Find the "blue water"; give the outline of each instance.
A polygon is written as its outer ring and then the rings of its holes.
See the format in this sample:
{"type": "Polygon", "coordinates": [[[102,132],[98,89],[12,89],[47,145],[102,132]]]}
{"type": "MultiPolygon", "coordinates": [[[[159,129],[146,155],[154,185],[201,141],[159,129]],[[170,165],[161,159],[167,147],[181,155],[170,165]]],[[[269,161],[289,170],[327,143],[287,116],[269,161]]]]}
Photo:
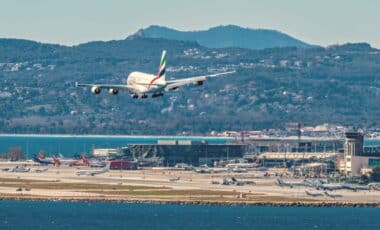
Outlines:
{"type": "Polygon", "coordinates": [[[0,202],[0,229],[272,229],[289,229],[293,230],[314,229],[380,229],[380,223],[377,219],[380,215],[380,209],[376,208],[322,208],[300,207],[276,207],[254,206],[192,206],[145,204],[102,203],[92,202],[88,203],[82,202],[1,201],[0,202]]]}
{"type": "Polygon", "coordinates": [[[42,150],[48,155],[60,153],[66,156],[73,156],[77,154],[90,153],[92,148],[114,148],[125,147],[129,144],[153,144],[157,143],[157,140],[183,140],[202,141],[206,141],[211,144],[222,144],[236,139],[229,137],[209,137],[187,136],[111,136],[80,136],[58,135],[2,135],[0,138],[0,154],[8,152],[11,147],[21,147],[23,153],[30,157],[42,150]]]}

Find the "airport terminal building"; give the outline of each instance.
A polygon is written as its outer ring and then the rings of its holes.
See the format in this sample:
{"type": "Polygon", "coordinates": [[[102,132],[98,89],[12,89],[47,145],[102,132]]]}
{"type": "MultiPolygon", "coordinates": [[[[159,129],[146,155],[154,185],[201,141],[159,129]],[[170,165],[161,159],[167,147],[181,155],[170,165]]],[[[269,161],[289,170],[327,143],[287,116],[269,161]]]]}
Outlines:
{"type": "Polygon", "coordinates": [[[178,163],[184,163],[195,166],[204,165],[202,164],[213,165],[214,161],[219,161],[237,158],[242,158],[247,151],[247,145],[243,143],[210,144],[206,142],[197,142],[185,140],[172,140],[168,141],[160,141],[156,144],[132,144],[123,150],[126,155],[133,159],[147,160],[152,159],[161,159],[163,166],[173,166],[178,163]]]}

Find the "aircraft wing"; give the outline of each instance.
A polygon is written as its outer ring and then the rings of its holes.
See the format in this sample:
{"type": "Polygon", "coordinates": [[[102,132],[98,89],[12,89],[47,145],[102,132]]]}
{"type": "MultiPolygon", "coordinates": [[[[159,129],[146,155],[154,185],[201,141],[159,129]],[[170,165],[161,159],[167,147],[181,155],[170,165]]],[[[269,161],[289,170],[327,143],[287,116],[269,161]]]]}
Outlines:
{"type": "Polygon", "coordinates": [[[133,87],[131,87],[126,84],[121,84],[123,85],[117,84],[119,85],[109,84],[83,84],[76,82],[75,85],[77,87],[91,87],[89,88],[95,87],[103,89],[112,89],[123,90],[127,90],[133,93],[136,93],[133,87]]]}
{"type": "Polygon", "coordinates": [[[192,84],[202,85],[204,81],[208,78],[217,77],[224,75],[235,73],[237,71],[228,71],[230,72],[225,72],[207,75],[192,77],[181,79],[171,80],[167,81],[166,89],[169,90],[177,89],[179,87],[187,85],[192,84]]]}

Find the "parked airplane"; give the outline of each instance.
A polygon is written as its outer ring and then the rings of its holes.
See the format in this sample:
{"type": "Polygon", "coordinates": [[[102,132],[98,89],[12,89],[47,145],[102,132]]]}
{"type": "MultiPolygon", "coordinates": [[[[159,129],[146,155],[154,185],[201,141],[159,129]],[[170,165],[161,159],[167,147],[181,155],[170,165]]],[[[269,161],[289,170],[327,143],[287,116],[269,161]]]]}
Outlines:
{"type": "Polygon", "coordinates": [[[166,62],[166,53],[165,49],[162,53],[160,64],[157,75],[139,72],[134,72],[130,73],[127,79],[126,84],[83,84],[75,83],[77,87],[90,87],[92,93],[97,94],[101,93],[102,89],[106,89],[111,94],[115,95],[119,93],[119,91],[124,90],[129,91],[134,99],[141,98],[148,98],[148,94],[151,94],[153,98],[159,97],[164,95],[164,91],[174,90],[182,86],[193,84],[198,86],[203,85],[204,81],[208,78],[215,77],[223,75],[235,73],[235,71],[224,72],[213,74],[206,75],[174,80],[165,80],[166,62]]]}
{"type": "Polygon", "coordinates": [[[368,186],[372,189],[378,191],[380,191],[380,183],[369,183],[368,186]]]}
{"type": "Polygon", "coordinates": [[[106,162],[101,160],[96,159],[94,160],[89,161],[89,166],[92,167],[96,167],[101,168],[105,167],[107,163],[106,162]]]}
{"type": "Polygon", "coordinates": [[[230,180],[225,177],[226,178],[223,178],[222,186],[223,185],[235,185],[239,186],[248,185],[254,185],[257,184],[253,181],[241,180],[236,179],[238,178],[232,177],[231,176],[231,180],[230,180]]]}
{"type": "Polygon", "coordinates": [[[75,166],[85,165],[89,165],[89,163],[85,156],[84,157],[83,155],[81,159],[65,158],[64,159],[61,155],[58,159],[54,154],[53,157],[52,156],[55,165],[58,166],[62,165],[75,166]]]}
{"type": "Polygon", "coordinates": [[[369,185],[357,185],[347,184],[343,184],[343,187],[346,189],[354,191],[363,190],[371,190],[372,187],[369,185]]]}
{"type": "Polygon", "coordinates": [[[231,177],[232,182],[236,185],[238,186],[249,185],[254,185],[257,184],[253,181],[241,180],[236,179],[235,177],[231,177]]]}
{"type": "Polygon", "coordinates": [[[31,169],[24,166],[17,165],[17,166],[12,169],[9,170],[9,172],[20,172],[24,173],[25,172],[29,172],[30,170],[31,169]]]}
{"type": "Polygon", "coordinates": [[[325,195],[332,198],[336,198],[343,197],[342,195],[338,194],[333,194],[325,192],[324,193],[325,195]]]}
{"type": "Polygon", "coordinates": [[[258,164],[256,163],[230,163],[228,164],[224,167],[231,168],[242,168],[246,169],[251,168],[257,168],[258,166],[258,164]]]}
{"type": "Polygon", "coordinates": [[[37,157],[36,155],[33,159],[33,161],[34,161],[38,163],[46,165],[47,164],[55,164],[53,158],[46,158],[44,153],[42,152],[40,152],[37,157]]]}
{"type": "Polygon", "coordinates": [[[190,165],[183,163],[179,163],[175,165],[174,168],[187,171],[193,170],[195,168],[191,165],[190,165]]]}
{"type": "Polygon", "coordinates": [[[302,186],[307,187],[305,186],[309,187],[310,185],[309,183],[305,182],[286,182],[279,178],[277,178],[277,180],[276,184],[281,187],[283,186],[292,188],[296,186],[302,186]]]}
{"type": "MultiPolygon", "coordinates": [[[[85,155],[82,155],[81,159],[77,160],[69,166],[91,166],[91,162],[89,162],[85,155]]],[[[104,167],[105,166],[105,162],[103,162],[104,164],[100,167],[104,167]]]]}
{"type": "Polygon", "coordinates": [[[320,183],[315,186],[317,188],[315,189],[320,189],[332,191],[337,190],[341,190],[347,188],[344,185],[340,184],[324,184],[320,183]]]}
{"type": "Polygon", "coordinates": [[[93,176],[99,174],[105,173],[109,171],[110,167],[110,163],[109,162],[106,166],[100,169],[90,170],[81,170],[76,172],[77,177],[78,176],[83,175],[88,175],[93,176]]]}
{"type": "Polygon", "coordinates": [[[175,182],[180,180],[180,177],[175,177],[177,178],[170,178],[169,181],[171,182],[175,182]]]}
{"type": "Polygon", "coordinates": [[[249,171],[245,168],[236,167],[234,168],[229,168],[227,169],[235,173],[245,173],[249,171]]]}
{"type": "Polygon", "coordinates": [[[194,168],[195,172],[200,173],[225,173],[229,171],[229,169],[227,168],[221,168],[209,167],[206,165],[202,165],[196,168],[194,168]]]}
{"type": "Polygon", "coordinates": [[[39,169],[35,169],[36,174],[37,173],[40,173],[48,171],[49,168],[37,168],[39,169]]]}
{"type": "Polygon", "coordinates": [[[57,166],[64,165],[71,165],[75,163],[77,161],[79,161],[77,159],[65,158],[62,157],[58,158],[54,155],[52,157],[55,165],[57,166]]]}
{"type": "Polygon", "coordinates": [[[307,191],[305,191],[306,195],[314,197],[321,197],[325,195],[322,193],[314,193],[307,191]]]}

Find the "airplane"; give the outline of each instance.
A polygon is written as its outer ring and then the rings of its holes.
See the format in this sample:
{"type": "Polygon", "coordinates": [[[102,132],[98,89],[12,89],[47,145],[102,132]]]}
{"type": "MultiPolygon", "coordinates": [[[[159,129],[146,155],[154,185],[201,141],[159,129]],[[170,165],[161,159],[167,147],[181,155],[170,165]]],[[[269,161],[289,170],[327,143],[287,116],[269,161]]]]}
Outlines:
{"type": "Polygon", "coordinates": [[[253,181],[238,180],[237,178],[233,177],[231,177],[231,180],[230,180],[225,177],[223,179],[222,185],[235,185],[239,186],[248,185],[253,185],[257,184],[253,181]]]}
{"type": "Polygon", "coordinates": [[[276,184],[281,187],[283,187],[283,186],[292,188],[296,186],[302,186],[306,187],[310,186],[310,184],[306,182],[284,182],[282,179],[278,178],[277,179],[276,184]]]}
{"type": "Polygon", "coordinates": [[[171,182],[173,182],[181,180],[180,179],[180,177],[175,177],[177,178],[172,178],[168,180],[171,182]]]}
{"type": "Polygon", "coordinates": [[[91,167],[95,167],[102,168],[106,166],[106,162],[101,160],[92,160],[89,162],[89,166],[91,167]]]}
{"type": "Polygon", "coordinates": [[[52,157],[55,165],[58,166],[62,165],[60,164],[65,165],[70,165],[70,166],[79,160],[75,159],[65,158],[62,157],[60,158],[57,158],[54,154],[52,157]]]}
{"type": "Polygon", "coordinates": [[[343,187],[346,189],[351,190],[357,192],[355,191],[362,190],[371,190],[371,187],[367,185],[357,185],[347,184],[343,184],[343,187]]]}
{"type": "Polygon", "coordinates": [[[343,197],[342,195],[338,194],[331,194],[330,192],[330,194],[326,192],[324,192],[325,195],[332,198],[336,198],[343,197]]]}
{"type": "Polygon", "coordinates": [[[257,184],[253,181],[251,181],[239,180],[234,177],[231,177],[232,182],[236,185],[238,186],[249,185],[254,185],[257,184]]]}
{"type": "Polygon", "coordinates": [[[39,169],[35,169],[36,174],[37,173],[40,173],[48,171],[49,168],[37,168],[39,169]]]}
{"type": "Polygon", "coordinates": [[[95,175],[105,173],[109,171],[110,167],[110,163],[109,162],[106,166],[100,169],[92,170],[81,170],[76,172],[77,177],[78,176],[82,175],[86,175],[95,176],[95,175]]]}
{"type": "Polygon", "coordinates": [[[315,186],[318,191],[320,189],[332,191],[337,190],[347,189],[348,188],[341,184],[324,184],[320,183],[316,185],[315,186]]]}
{"type": "Polygon", "coordinates": [[[40,152],[38,155],[34,156],[33,161],[35,161],[36,162],[44,165],[49,164],[55,164],[53,158],[49,157],[45,157],[45,156],[44,152],[40,152]]]}
{"type": "MultiPolygon", "coordinates": [[[[81,159],[75,161],[74,163],[70,164],[70,166],[91,166],[91,162],[89,162],[85,155],[82,155],[81,159]]],[[[105,162],[102,163],[104,164],[100,167],[104,167],[105,166],[105,162]]]]}
{"type": "Polygon", "coordinates": [[[124,90],[129,92],[134,99],[142,98],[143,99],[148,98],[148,94],[151,94],[151,97],[154,98],[160,97],[164,95],[163,91],[170,91],[178,89],[180,87],[191,84],[199,86],[203,85],[204,81],[208,78],[220,76],[235,73],[235,71],[224,72],[206,75],[186,78],[182,79],[168,80],[165,79],[166,63],[166,52],[167,51],[163,50],[159,67],[158,72],[156,75],[140,72],[131,72],[127,78],[126,84],[81,84],[77,82],[75,83],[76,87],[90,87],[92,94],[101,94],[102,89],[106,89],[110,94],[117,95],[119,92],[124,90]]]}
{"type": "Polygon", "coordinates": [[[378,191],[380,191],[380,183],[378,183],[372,182],[374,183],[369,183],[368,186],[372,189],[378,191]]]}
{"type": "Polygon", "coordinates": [[[195,168],[191,165],[186,164],[184,163],[179,163],[175,165],[174,168],[183,170],[188,171],[192,170],[195,168]]]}
{"type": "Polygon", "coordinates": [[[236,167],[234,168],[227,168],[230,170],[235,173],[245,173],[249,171],[245,168],[236,167]]]}
{"type": "Polygon", "coordinates": [[[25,172],[29,172],[30,170],[31,169],[24,166],[20,166],[18,165],[12,169],[9,170],[9,172],[20,172],[24,173],[25,172]]]}
{"type": "Polygon", "coordinates": [[[209,167],[206,165],[202,165],[196,168],[194,168],[195,172],[200,173],[224,173],[229,171],[229,169],[225,168],[213,168],[209,167]]]}
{"type": "Polygon", "coordinates": [[[314,197],[321,197],[325,195],[322,193],[314,193],[307,191],[305,191],[306,195],[314,197]]]}
{"type": "Polygon", "coordinates": [[[55,165],[58,166],[62,165],[75,166],[85,165],[89,165],[89,163],[85,156],[81,156],[83,157],[81,159],[63,158],[61,155],[58,159],[54,154],[53,157],[52,156],[55,165]]]}
{"type": "Polygon", "coordinates": [[[250,168],[254,168],[258,167],[258,164],[256,163],[230,163],[228,164],[224,167],[231,168],[242,168],[246,169],[250,168]]]}

